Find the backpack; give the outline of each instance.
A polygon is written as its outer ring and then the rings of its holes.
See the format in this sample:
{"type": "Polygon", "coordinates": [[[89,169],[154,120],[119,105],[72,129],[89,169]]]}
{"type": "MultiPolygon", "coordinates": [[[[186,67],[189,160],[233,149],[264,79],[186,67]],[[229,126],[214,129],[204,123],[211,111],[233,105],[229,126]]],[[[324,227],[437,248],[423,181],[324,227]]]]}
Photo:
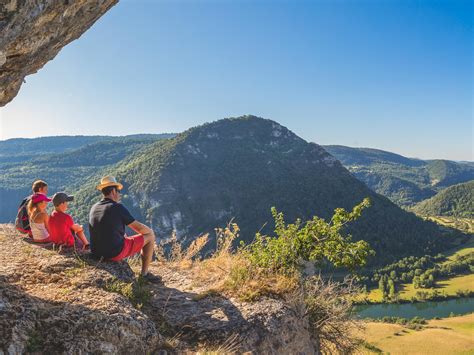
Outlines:
{"type": "Polygon", "coordinates": [[[31,234],[31,230],[29,220],[27,208],[28,203],[30,199],[31,198],[27,197],[21,203],[18,209],[18,210],[15,222],[15,227],[20,233],[25,234],[31,234]]]}

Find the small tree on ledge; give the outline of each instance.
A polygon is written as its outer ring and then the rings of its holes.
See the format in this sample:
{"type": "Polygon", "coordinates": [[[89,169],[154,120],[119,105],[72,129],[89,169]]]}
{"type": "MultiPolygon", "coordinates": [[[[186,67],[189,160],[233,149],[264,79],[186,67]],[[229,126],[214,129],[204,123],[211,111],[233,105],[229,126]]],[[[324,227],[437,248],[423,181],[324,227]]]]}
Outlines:
{"type": "Polygon", "coordinates": [[[342,208],[335,209],[334,214],[329,222],[319,217],[315,216],[310,220],[304,223],[298,218],[295,223],[286,224],[283,213],[277,211],[275,207],[272,208],[272,214],[275,220],[275,236],[269,236],[258,233],[254,242],[246,246],[242,244],[241,250],[253,265],[269,270],[290,273],[300,268],[303,261],[309,261],[320,264],[326,261],[337,267],[342,267],[353,269],[365,265],[369,256],[376,254],[365,240],[353,242],[351,235],[344,235],[342,229],[346,224],[359,218],[363,210],[370,206],[370,201],[367,197],[350,212],[342,208]]]}

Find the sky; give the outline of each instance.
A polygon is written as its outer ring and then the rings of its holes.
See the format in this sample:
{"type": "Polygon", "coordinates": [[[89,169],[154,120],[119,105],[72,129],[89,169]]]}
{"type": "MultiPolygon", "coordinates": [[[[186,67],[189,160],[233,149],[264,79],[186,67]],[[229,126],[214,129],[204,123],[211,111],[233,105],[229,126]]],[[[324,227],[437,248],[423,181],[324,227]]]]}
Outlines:
{"type": "Polygon", "coordinates": [[[473,5],[472,1],[316,0],[311,1],[217,0],[122,0],[79,39],[67,46],[37,73],[28,77],[14,101],[0,109],[0,140],[16,137],[32,137],[58,135],[122,135],[140,133],[180,132],[194,126],[223,118],[252,114],[277,121],[305,139],[320,144],[333,144],[384,149],[410,157],[467,160],[474,160],[473,95],[473,5]]]}

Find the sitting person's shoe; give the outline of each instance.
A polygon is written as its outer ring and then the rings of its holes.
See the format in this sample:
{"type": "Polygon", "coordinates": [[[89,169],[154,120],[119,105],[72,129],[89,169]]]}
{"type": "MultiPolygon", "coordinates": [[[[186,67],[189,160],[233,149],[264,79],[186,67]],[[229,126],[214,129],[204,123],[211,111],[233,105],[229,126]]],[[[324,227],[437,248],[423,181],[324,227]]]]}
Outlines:
{"type": "Polygon", "coordinates": [[[161,277],[153,274],[149,272],[144,275],[140,275],[142,276],[140,277],[147,281],[151,283],[161,283],[162,281],[161,277]]]}

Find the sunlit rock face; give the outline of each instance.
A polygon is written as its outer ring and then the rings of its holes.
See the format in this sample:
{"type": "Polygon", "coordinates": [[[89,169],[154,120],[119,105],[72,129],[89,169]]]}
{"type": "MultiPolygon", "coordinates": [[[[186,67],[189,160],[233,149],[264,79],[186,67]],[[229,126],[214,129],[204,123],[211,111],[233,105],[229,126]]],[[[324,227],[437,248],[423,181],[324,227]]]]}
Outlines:
{"type": "Polygon", "coordinates": [[[119,1],[117,0],[0,0],[0,106],[4,106],[16,96],[26,76],[36,72],[44,66],[49,60],[53,59],[64,46],[81,36],[98,19],[114,5],[119,1]]]}

